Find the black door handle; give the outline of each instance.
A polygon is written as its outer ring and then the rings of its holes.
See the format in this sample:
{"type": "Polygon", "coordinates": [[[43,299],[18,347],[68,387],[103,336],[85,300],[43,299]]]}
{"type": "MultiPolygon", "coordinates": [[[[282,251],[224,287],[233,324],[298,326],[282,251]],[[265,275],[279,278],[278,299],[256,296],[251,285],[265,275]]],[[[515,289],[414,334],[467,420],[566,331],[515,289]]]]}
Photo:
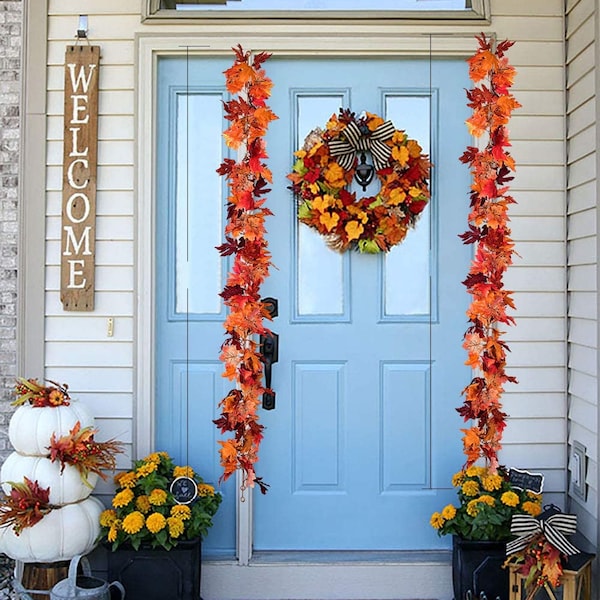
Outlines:
{"type": "Polygon", "coordinates": [[[265,410],[271,410],[275,408],[275,403],[276,393],[271,389],[272,371],[272,365],[278,361],[279,336],[274,332],[269,334],[260,336],[260,350],[262,357],[262,362],[264,363],[265,383],[266,390],[263,395],[262,405],[265,410]]]}

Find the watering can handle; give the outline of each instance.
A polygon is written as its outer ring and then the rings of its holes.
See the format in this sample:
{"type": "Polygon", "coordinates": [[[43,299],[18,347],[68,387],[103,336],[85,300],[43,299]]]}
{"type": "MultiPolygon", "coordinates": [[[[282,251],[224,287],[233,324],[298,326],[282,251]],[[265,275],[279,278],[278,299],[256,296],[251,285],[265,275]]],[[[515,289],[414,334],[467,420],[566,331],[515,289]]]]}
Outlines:
{"type": "Polygon", "coordinates": [[[73,594],[75,593],[78,566],[80,561],[81,561],[83,571],[84,575],[89,576],[91,575],[91,570],[89,562],[87,558],[83,556],[79,555],[75,555],[71,560],[69,566],[68,578],[69,584],[73,594]]]}
{"type": "Polygon", "coordinates": [[[126,594],[123,585],[118,581],[114,581],[108,584],[109,589],[112,586],[116,587],[120,592],[121,594],[121,600],[124,600],[126,594]]]}

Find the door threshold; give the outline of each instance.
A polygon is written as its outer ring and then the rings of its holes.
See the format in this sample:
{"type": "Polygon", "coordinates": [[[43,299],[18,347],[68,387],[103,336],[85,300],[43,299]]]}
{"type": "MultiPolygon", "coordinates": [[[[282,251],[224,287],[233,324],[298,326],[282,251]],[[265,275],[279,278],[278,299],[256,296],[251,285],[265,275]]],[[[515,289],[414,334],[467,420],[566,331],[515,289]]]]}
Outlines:
{"type": "Polygon", "coordinates": [[[282,563],[289,564],[366,564],[370,565],[377,564],[407,564],[411,563],[430,564],[451,563],[451,550],[419,550],[389,551],[313,551],[255,551],[250,561],[250,565],[262,565],[282,563]]]}

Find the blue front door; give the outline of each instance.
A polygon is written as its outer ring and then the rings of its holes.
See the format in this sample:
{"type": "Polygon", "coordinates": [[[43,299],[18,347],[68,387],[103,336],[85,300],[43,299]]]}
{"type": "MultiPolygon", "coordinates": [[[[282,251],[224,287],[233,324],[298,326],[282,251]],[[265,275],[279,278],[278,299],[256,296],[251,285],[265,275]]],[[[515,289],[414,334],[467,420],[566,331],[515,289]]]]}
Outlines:
{"type": "MultiPolygon", "coordinates": [[[[265,66],[275,85],[270,104],[280,119],[271,125],[267,141],[274,180],[268,203],[275,214],[268,222],[270,247],[276,267],[264,287],[264,295],[279,299],[279,315],[271,325],[280,338],[279,361],[273,368],[273,387],[277,394],[275,410],[260,413],[266,430],[257,471],[271,486],[268,494],[254,497],[254,548],[258,550],[293,549],[401,549],[434,548],[443,545],[428,524],[430,514],[450,499],[449,484],[452,473],[462,464],[459,418],[454,410],[468,377],[461,346],[467,298],[461,283],[468,269],[469,253],[456,236],[465,228],[469,178],[457,160],[468,142],[464,127],[467,75],[464,61],[387,59],[288,59],[273,57],[265,66]],[[432,180],[433,202],[404,243],[386,256],[335,253],[305,225],[298,226],[286,176],[307,132],[323,124],[341,107],[381,114],[420,142],[435,163],[432,180]]],[[[210,247],[218,245],[226,195],[214,171],[224,152],[217,130],[222,124],[223,71],[229,64],[221,59],[175,58],[159,61],[159,91],[157,211],[157,445],[188,459],[217,479],[216,436],[212,423],[218,402],[230,386],[220,378],[219,349],[222,339],[222,307],[217,297],[227,265],[210,247]]],[[[235,488],[226,486],[227,501],[207,542],[222,550],[233,544],[235,488]]]]}

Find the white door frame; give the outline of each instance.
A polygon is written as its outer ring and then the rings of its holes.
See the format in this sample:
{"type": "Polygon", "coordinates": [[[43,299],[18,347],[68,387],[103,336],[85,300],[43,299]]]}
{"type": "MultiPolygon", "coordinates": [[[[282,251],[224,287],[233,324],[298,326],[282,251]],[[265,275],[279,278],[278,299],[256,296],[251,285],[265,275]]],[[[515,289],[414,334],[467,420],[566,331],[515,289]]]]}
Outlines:
{"type": "MultiPolygon", "coordinates": [[[[155,169],[156,77],[158,56],[192,54],[196,56],[232,56],[231,47],[241,44],[245,50],[268,51],[284,56],[376,57],[437,56],[467,57],[474,52],[473,36],[480,32],[481,26],[457,22],[453,24],[436,25],[424,20],[421,24],[374,24],[355,22],[311,22],[276,25],[250,21],[246,24],[220,23],[182,26],[177,35],[160,33],[160,27],[136,36],[137,66],[137,163],[136,179],[137,201],[136,353],[135,366],[134,458],[153,452],[154,426],[154,293],[155,169]]],[[[252,557],[252,495],[247,491],[244,502],[237,502],[237,551],[235,561],[203,561],[202,595],[205,600],[224,598],[234,599],[305,598],[447,598],[451,592],[448,552],[392,553],[354,553],[350,555],[315,553],[252,557]]]]}

